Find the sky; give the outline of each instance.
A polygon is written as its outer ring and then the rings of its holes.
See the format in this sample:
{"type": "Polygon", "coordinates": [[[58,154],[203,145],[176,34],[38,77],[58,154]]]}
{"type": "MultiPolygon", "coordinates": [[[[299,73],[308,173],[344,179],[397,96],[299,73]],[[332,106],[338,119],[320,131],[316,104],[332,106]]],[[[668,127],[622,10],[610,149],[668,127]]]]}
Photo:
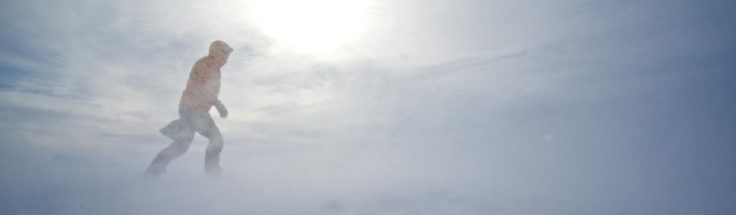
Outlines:
{"type": "Polygon", "coordinates": [[[736,55],[735,2],[722,0],[568,0],[550,1],[430,0],[382,1],[360,0],[258,0],[178,1],[8,0],[0,3],[0,208],[2,214],[523,214],[735,214],[736,202],[736,55]],[[193,63],[205,55],[212,40],[223,40],[235,49],[223,69],[220,97],[231,113],[224,120],[211,113],[226,139],[221,164],[224,171],[221,178],[206,178],[202,169],[207,139],[197,135],[189,152],[171,163],[166,174],[156,180],[145,180],[141,175],[156,153],[170,142],[157,130],[178,117],[177,105],[193,63]]]}

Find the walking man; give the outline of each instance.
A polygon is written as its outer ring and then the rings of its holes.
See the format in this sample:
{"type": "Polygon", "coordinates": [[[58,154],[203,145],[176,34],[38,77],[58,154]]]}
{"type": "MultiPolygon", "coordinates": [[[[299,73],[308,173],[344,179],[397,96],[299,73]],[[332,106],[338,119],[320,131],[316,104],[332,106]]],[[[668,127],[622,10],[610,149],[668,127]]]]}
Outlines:
{"type": "Polygon", "coordinates": [[[185,153],[190,146],[196,132],[209,139],[205,157],[205,173],[210,176],[219,176],[222,170],[219,165],[220,155],[224,144],[222,135],[209,113],[210,107],[215,106],[221,117],[225,118],[228,114],[227,110],[218,97],[220,86],[220,68],[225,65],[229,56],[233,49],[223,41],[217,40],[211,43],[209,50],[209,55],[198,60],[191,70],[187,84],[179,103],[179,119],[173,121],[159,131],[174,141],[158,153],[145,172],[145,176],[156,177],[165,172],[169,162],[185,153]]]}

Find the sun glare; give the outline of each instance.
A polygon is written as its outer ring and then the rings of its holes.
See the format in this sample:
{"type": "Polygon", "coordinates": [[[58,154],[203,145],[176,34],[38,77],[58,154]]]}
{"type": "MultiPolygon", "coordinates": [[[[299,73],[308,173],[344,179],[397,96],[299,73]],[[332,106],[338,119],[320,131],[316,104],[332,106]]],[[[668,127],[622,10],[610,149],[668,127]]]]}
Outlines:
{"type": "Polygon", "coordinates": [[[368,8],[365,0],[251,0],[248,4],[250,18],[260,30],[275,41],[277,46],[284,47],[290,50],[318,56],[333,55],[338,55],[337,51],[342,48],[360,40],[369,23],[368,8]]]}

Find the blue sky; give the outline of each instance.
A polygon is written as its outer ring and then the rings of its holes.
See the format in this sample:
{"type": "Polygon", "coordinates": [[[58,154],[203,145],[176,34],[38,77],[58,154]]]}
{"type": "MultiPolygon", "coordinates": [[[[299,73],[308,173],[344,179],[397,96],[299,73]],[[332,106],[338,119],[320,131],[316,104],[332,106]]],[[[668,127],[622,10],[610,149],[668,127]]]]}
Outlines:
{"type": "Polygon", "coordinates": [[[732,26],[736,4],[729,1],[592,1],[588,0],[538,1],[341,1],[317,0],[306,3],[255,0],[199,2],[193,1],[65,1],[7,1],[0,4],[0,123],[0,211],[4,214],[391,214],[734,214],[736,195],[736,132],[736,87],[736,31],[732,26]],[[198,136],[189,152],[172,163],[167,174],[158,181],[143,181],[141,174],[156,152],[169,143],[156,130],[177,117],[177,103],[191,67],[215,38],[228,42],[235,50],[223,71],[221,99],[231,111],[228,119],[215,119],[226,139],[221,161],[226,174],[218,180],[205,179],[201,170],[206,139],[198,136]]]}

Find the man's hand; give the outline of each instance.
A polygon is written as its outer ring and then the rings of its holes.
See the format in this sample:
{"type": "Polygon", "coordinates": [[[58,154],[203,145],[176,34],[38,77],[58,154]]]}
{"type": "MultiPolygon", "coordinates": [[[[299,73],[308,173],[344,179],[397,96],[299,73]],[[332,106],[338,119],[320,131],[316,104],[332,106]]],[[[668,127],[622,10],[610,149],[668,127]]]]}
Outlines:
{"type": "Polygon", "coordinates": [[[228,116],[228,112],[227,110],[220,100],[217,100],[215,104],[214,105],[219,113],[221,117],[222,118],[226,118],[228,116]]]}

